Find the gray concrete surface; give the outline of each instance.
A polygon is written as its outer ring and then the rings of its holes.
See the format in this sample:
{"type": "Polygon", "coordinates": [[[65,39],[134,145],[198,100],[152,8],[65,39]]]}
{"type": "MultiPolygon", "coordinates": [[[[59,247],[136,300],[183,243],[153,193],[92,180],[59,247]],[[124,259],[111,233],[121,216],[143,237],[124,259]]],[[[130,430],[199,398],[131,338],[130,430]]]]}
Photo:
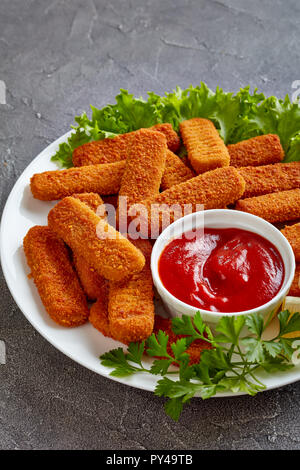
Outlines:
{"type": "MultiPolygon", "coordinates": [[[[205,81],[212,89],[219,85],[228,91],[235,91],[248,84],[270,95],[284,96],[292,93],[292,81],[300,79],[299,4],[298,0],[181,0],[124,1],[110,0],[0,0],[0,77],[7,85],[7,105],[0,105],[0,183],[1,211],[16,179],[35,156],[52,141],[67,131],[75,115],[88,109],[90,103],[99,106],[112,102],[120,87],[128,89],[137,95],[144,95],[150,89],[160,94],[179,85],[183,87],[205,81]]],[[[0,365],[0,449],[300,449],[300,383],[264,393],[255,398],[213,399],[205,402],[195,399],[177,424],[164,415],[162,400],[150,393],[126,387],[96,375],[73,362],[46,342],[26,320],[13,301],[2,274],[0,280],[0,339],[5,341],[7,350],[7,365],[0,365]]]]}

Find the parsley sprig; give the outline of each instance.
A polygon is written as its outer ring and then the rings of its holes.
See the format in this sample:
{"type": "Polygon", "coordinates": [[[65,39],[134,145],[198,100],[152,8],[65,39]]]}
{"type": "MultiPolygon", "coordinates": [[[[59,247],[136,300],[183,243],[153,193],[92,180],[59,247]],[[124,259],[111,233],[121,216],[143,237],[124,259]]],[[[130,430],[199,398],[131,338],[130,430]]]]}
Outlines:
{"type": "Polygon", "coordinates": [[[156,334],[152,334],[147,340],[140,343],[130,343],[126,352],[121,348],[114,349],[104,354],[100,357],[102,365],[112,368],[111,376],[118,377],[125,377],[140,372],[158,375],[162,377],[157,383],[154,393],[158,396],[167,398],[165,405],[165,411],[174,420],[178,421],[184,405],[189,403],[196,394],[203,399],[210,398],[220,392],[226,391],[246,393],[253,396],[267,387],[255,376],[258,369],[262,369],[268,373],[287,370],[294,366],[290,361],[294,352],[293,342],[300,337],[300,333],[296,337],[290,338],[285,335],[300,331],[300,313],[291,314],[287,309],[278,314],[279,324],[279,332],[273,339],[263,340],[263,334],[271,321],[272,313],[265,323],[261,314],[233,317],[223,316],[215,328],[215,335],[209,326],[205,324],[199,311],[194,318],[184,316],[172,319],[172,330],[177,335],[186,335],[176,340],[171,346],[171,354],[168,345],[169,336],[161,330],[156,334]],[[192,342],[198,339],[205,341],[210,344],[211,349],[206,349],[201,352],[201,358],[198,364],[189,365],[190,358],[187,351],[192,342]],[[150,368],[145,367],[142,360],[144,352],[155,358],[150,368]],[[174,364],[178,366],[175,372],[174,364]]]}

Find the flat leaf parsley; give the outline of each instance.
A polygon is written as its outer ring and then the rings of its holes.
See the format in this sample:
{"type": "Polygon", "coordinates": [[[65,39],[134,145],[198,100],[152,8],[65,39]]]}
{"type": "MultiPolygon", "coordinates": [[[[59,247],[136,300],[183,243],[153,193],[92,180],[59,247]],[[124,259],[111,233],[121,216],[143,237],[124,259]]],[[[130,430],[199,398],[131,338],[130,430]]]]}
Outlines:
{"type": "Polygon", "coordinates": [[[167,398],[165,405],[165,411],[173,420],[178,420],[184,405],[189,403],[196,394],[203,399],[211,398],[218,392],[230,391],[235,393],[243,392],[253,396],[267,387],[256,376],[257,370],[262,369],[268,373],[279,371],[284,371],[293,367],[291,360],[294,350],[292,345],[295,340],[300,338],[300,313],[291,314],[286,310],[278,313],[279,327],[279,332],[273,339],[263,340],[263,335],[272,318],[271,314],[266,322],[260,314],[233,317],[224,315],[219,321],[215,329],[215,334],[203,321],[199,311],[194,318],[187,316],[172,319],[172,330],[177,335],[183,335],[171,345],[171,354],[168,345],[169,336],[161,330],[156,334],[152,334],[147,340],[140,343],[130,343],[126,352],[121,348],[111,350],[100,357],[102,365],[112,368],[111,376],[118,377],[125,377],[140,372],[161,376],[157,383],[154,393],[158,396],[167,398]],[[192,342],[198,339],[210,343],[211,349],[202,350],[199,363],[190,365],[190,358],[187,351],[192,342]],[[151,368],[146,368],[142,361],[144,353],[154,358],[151,368]],[[296,332],[294,339],[285,336],[296,332]],[[179,367],[175,371],[174,364],[179,367]]]}

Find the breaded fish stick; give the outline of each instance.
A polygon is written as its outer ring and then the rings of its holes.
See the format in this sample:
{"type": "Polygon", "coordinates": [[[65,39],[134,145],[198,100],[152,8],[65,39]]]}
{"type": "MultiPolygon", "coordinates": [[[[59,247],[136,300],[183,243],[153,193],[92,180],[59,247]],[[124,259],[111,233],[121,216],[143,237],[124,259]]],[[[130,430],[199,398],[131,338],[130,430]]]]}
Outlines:
{"type": "MultiPolygon", "coordinates": [[[[80,146],[74,150],[72,158],[74,166],[80,166],[110,163],[122,160],[126,160],[131,141],[137,131],[119,135],[113,138],[107,138],[102,140],[90,142],[80,146]]],[[[180,148],[180,138],[169,123],[162,123],[149,128],[150,129],[163,133],[166,138],[168,148],[175,153],[180,148]]]]}
{"type": "Polygon", "coordinates": [[[108,319],[108,289],[106,294],[98,299],[91,307],[90,310],[89,320],[92,325],[105,336],[114,339],[110,330],[108,319]]]}
{"type": "Polygon", "coordinates": [[[109,282],[109,289],[108,312],[109,327],[112,337],[126,344],[146,339],[152,333],[154,322],[153,286],[150,265],[150,259],[152,247],[149,241],[140,239],[131,242],[144,254],[146,261],[145,266],[141,272],[132,276],[129,280],[121,282],[109,282]]]}
{"type": "Polygon", "coordinates": [[[199,174],[221,167],[228,166],[230,160],[228,150],[211,120],[200,118],[194,118],[180,123],[180,130],[183,142],[187,150],[188,156],[192,166],[198,175],[199,174]]]}
{"type": "Polygon", "coordinates": [[[248,139],[234,144],[232,144],[227,146],[230,157],[230,165],[236,167],[258,166],[277,163],[283,160],[284,156],[284,152],[278,136],[274,134],[268,134],[248,139]]]}
{"type": "Polygon", "coordinates": [[[89,142],[78,147],[73,152],[72,159],[74,167],[78,167],[90,165],[114,163],[118,161],[126,160],[127,156],[128,148],[131,142],[134,132],[131,133],[121,134],[113,138],[106,138],[102,140],[89,142]]]}
{"type": "Polygon", "coordinates": [[[183,163],[182,159],[172,152],[167,149],[165,171],[164,171],[161,182],[161,189],[166,190],[175,185],[179,184],[192,178],[195,176],[190,168],[189,168],[183,163]]]}
{"type": "Polygon", "coordinates": [[[162,133],[153,131],[148,129],[142,129],[136,132],[133,139],[129,150],[125,168],[122,179],[121,186],[119,193],[119,202],[121,197],[127,197],[127,209],[133,204],[137,203],[145,199],[156,196],[159,192],[162,177],[165,166],[167,146],[165,137],[162,133]]]}
{"type": "Polygon", "coordinates": [[[77,199],[68,196],[53,207],[48,216],[48,223],[50,228],[69,245],[73,252],[79,253],[84,257],[88,264],[94,268],[99,274],[110,280],[121,280],[141,271],[144,265],[145,261],[143,254],[136,248],[131,243],[104,220],[98,217],[88,206],[77,199]]]}
{"type": "Polygon", "coordinates": [[[295,224],[290,226],[286,226],[283,230],[281,230],[282,234],[286,237],[290,244],[292,248],[297,262],[300,262],[300,223],[295,224]]]}
{"type": "Polygon", "coordinates": [[[72,168],[64,170],[50,171],[33,175],[30,184],[33,196],[37,199],[46,201],[62,199],[63,197],[70,196],[75,193],[87,193],[92,192],[104,195],[115,194],[119,191],[121,180],[125,165],[125,161],[121,161],[112,164],[96,165],[91,165],[78,168],[72,168]]]}
{"type": "Polygon", "coordinates": [[[180,137],[178,135],[173,129],[171,124],[169,123],[164,123],[160,124],[157,124],[151,127],[150,128],[150,129],[161,132],[165,135],[167,143],[167,146],[169,150],[175,153],[179,150],[181,143],[180,137]]]}
{"type": "Polygon", "coordinates": [[[80,201],[85,203],[89,208],[95,212],[97,211],[98,207],[105,203],[103,201],[102,199],[98,194],[94,193],[83,193],[81,194],[72,194],[72,197],[80,200],[80,201]]]}
{"type": "Polygon", "coordinates": [[[86,298],[71,263],[67,249],[62,240],[57,237],[47,226],[34,226],[28,232],[23,241],[23,245],[28,265],[42,301],[46,310],[52,319],[57,323],[63,326],[77,326],[86,322],[89,314],[86,298]]]}
{"type": "Polygon", "coordinates": [[[236,209],[256,215],[272,223],[294,220],[300,217],[300,188],[291,190],[268,194],[251,198],[240,200],[236,203],[236,209]]]}
{"type": "MultiPolygon", "coordinates": [[[[73,252],[73,262],[81,284],[85,293],[90,300],[95,300],[103,296],[103,293],[106,288],[107,281],[91,266],[87,262],[79,253],[73,252]]],[[[98,194],[92,193],[84,193],[80,194],[75,194],[71,196],[76,198],[83,202],[92,210],[96,213],[99,206],[104,204],[101,198],[98,194]]]]}
{"type": "Polygon", "coordinates": [[[300,162],[292,162],[285,164],[281,163],[270,165],[251,167],[243,167],[238,169],[238,170],[245,180],[246,184],[246,188],[244,193],[243,198],[248,198],[275,192],[298,188],[300,188],[300,162]]]}
{"type": "Polygon", "coordinates": [[[300,263],[297,263],[296,266],[295,274],[290,290],[288,294],[289,296],[300,297],[300,263]]]}
{"type": "Polygon", "coordinates": [[[74,265],[84,291],[87,296],[90,300],[95,300],[103,296],[107,280],[102,276],[87,262],[85,258],[75,252],[73,255],[73,259],[74,265]]]}
{"type": "MultiPolygon", "coordinates": [[[[242,196],[245,188],[245,181],[235,168],[231,167],[227,167],[214,170],[198,176],[178,185],[173,186],[156,197],[142,202],[146,210],[148,219],[146,224],[148,228],[148,232],[153,234],[153,230],[156,233],[162,229],[162,224],[165,214],[170,217],[170,224],[180,216],[184,215],[185,204],[190,206],[192,212],[200,210],[198,205],[203,205],[205,209],[212,209],[223,208],[233,203],[242,196]],[[183,211],[177,215],[167,209],[174,205],[183,211]],[[159,222],[157,216],[157,210],[159,213],[159,222]],[[159,223],[159,228],[156,226],[159,223]]],[[[138,214],[143,226],[144,224],[144,214],[138,214]]],[[[141,231],[144,235],[143,227],[141,231]]]]}

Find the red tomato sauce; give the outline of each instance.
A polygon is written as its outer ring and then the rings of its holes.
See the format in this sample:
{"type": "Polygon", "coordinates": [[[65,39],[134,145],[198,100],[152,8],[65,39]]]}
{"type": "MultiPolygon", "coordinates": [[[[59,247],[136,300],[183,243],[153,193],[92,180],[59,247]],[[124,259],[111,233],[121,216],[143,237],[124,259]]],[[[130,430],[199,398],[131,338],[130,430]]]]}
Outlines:
{"type": "Polygon", "coordinates": [[[173,240],[165,247],[160,257],[158,269],[160,278],[166,289],[178,299],[192,306],[215,312],[238,312],[256,308],[270,301],[280,291],[284,277],[284,265],[281,255],[275,246],[263,237],[249,231],[233,228],[226,229],[207,229],[188,232],[181,237],[173,240]],[[195,237],[190,237],[193,232],[195,237]]]}

